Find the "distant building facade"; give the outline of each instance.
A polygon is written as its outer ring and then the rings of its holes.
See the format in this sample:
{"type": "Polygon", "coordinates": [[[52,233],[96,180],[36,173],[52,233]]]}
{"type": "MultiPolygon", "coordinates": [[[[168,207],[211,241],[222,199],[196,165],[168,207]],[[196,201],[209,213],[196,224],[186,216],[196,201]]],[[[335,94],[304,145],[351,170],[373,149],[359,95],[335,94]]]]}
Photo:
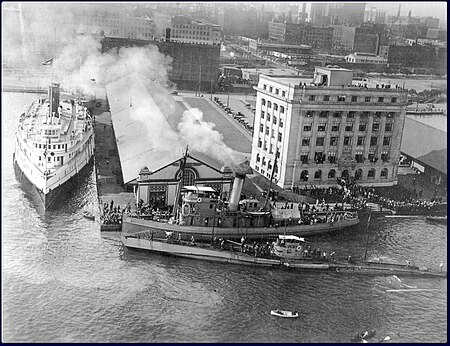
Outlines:
{"type": "Polygon", "coordinates": [[[307,24],[281,23],[272,21],[269,24],[269,39],[280,42],[283,42],[289,44],[301,44],[310,46],[316,49],[331,49],[333,44],[333,28],[329,27],[320,27],[307,24]]]}
{"type": "Polygon", "coordinates": [[[345,59],[348,62],[358,64],[362,63],[373,64],[387,64],[387,60],[381,57],[374,54],[366,53],[354,53],[347,55],[345,59]]]}
{"type": "Polygon", "coordinates": [[[386,58],[389,64],[399,64],[405,67],[426,68],[447,68],[447,47],[436,47],[429,45],[390,45],[381,47],[380,52],[380,56],[386,58]]]}
{"type": "Polygon", "coordinates": [[[257,89],[257,97],[251,160],[251,167],[265,177],[270,177],[275,164],[275,156],[278,151],[277,165],[275,172],[278,185],[283,188],[290,188],[295,185],[300,186],[310,185],[323,186],[335,185],[338,178],[354,177],[359,184],[369,186],[390,186],[396,184],[399,152],[406,111],[407,94],[406,89],[363,87],[352,82],[353,71],[335,67],[317,68],[313,81],[298,77],[272,77],[261,75],[257,89]]]}
{"type": "Polygon", "coordinates": [[[105,37],[102,41],[102,52],[108,51],[114,48],[151,45],[156,45],[161,53],[168,55],[173,58],[172,68],[169,72],[169,79],[176,84],[179,89],[198,90],[200,81],[201,90],[210,90],[211,86],[211,81],[216,81],[219,73],[219,65],[220,45],[213,45],[184,43],[160,41],[151,41],[127,39],[113,38],[105,37]]]}
{"type": "Polygon", "coordinates": [[[215,24],[208,23],[197,20],[192,20],[185,16],[174,16],[171,21],[171,37],[172,39],[180,42],[193,43],[220,44],[222,37],[222,31],[220,26],[215,24]]]}

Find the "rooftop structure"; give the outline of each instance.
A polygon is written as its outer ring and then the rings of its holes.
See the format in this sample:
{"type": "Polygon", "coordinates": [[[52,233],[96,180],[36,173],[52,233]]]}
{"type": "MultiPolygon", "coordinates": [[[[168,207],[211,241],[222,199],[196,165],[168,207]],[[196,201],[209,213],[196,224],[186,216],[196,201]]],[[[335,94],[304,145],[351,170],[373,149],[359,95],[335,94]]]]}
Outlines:
{"type": "Polygon", "coordinates": [[[172,18],[171,23],[171,36],[173,40],[183,42],[197,43],[218,44],[222,41],[222,31],[220,25],[213,24],[198,20],[193,20],[185,16],[177,16],[172,18]]]}

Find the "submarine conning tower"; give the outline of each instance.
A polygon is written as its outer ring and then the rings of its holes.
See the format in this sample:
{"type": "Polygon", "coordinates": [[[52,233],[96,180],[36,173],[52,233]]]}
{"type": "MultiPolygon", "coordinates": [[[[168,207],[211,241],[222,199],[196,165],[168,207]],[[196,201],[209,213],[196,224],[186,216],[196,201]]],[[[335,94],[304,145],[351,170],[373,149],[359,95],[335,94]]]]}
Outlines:
{"type": "Polygon", "coordinates": [[[250,167],[248,160],[241,163],[233,168],[235,178],[233,183],[233,187],[231,192],[229,204],[229,211],[237,211],[238,209],[240,197],[244,181],[247,174],[253,174],[253,170],[250,167]]]}

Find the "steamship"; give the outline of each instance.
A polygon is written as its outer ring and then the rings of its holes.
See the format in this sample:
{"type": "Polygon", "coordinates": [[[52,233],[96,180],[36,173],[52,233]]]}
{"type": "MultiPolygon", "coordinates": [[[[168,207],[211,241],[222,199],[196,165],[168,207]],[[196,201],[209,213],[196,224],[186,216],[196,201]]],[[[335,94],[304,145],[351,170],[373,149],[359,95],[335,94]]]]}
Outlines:
{"type": "Polygon", "coordinates": [[[86,107],[82,105],[80,100],[69,94],[60,93],[60,85],[53,82],[49,89],[48,98],[41,98],[33,102],[20,117],[15,136],[15,145],[13,157],[15,170],[19,180],[31,184],[32,192],[36,192],[45,209],[56,204],[57,198],[62,192],[76,183],[74,179],[79,173],[91,163],[94,153],[94,136],[92,119],[86,107]]]}
{"type": "Polygon", "coordinates": [[[252,173],[247,161],[235,168],[233,186],[229,201],[225,202],[219,199],[211,187],[181,186],[182,178],[180,178],[175,201],[181,201],[181,204],[176,204],[173,213],[156,215],[130,215],[123,218],[122,231],[125,235],[145,231],[157,237],[164,237],[167,233],[179,240],[191,240],[192,236],[196,240],[204,241],[222,238],[231,239],[239,239],[244,236],[248,239],[277,238],[280,233],[287,235],[302,236],[326,233],[357,225],[360,221],[357,213],[348,211],[325,211],[303,212],[298,209],[280,209],[270,205],[267,201],[263,204],[257,199],[240,199],[245,176],[252,173]]]}

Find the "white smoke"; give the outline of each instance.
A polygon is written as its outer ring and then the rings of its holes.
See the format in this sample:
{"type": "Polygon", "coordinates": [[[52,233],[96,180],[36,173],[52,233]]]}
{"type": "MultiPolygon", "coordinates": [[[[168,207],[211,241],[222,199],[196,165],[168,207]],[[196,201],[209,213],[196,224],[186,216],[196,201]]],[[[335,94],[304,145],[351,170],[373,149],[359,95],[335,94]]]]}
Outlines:
{"type": "Polygon", "coordinates": [[[203,121],[203,113],[198,109],[194,108],[186,111],[183,113],[181,122],[178,126],[179,133],[182,141],[188,144],[191,150],[206,154],[226,164],[233,165],[233,166],[244,159],[243,154],[232,149],[225,144],[223,140],[223,135],[215,129],[215,123],[203,121]]]}

